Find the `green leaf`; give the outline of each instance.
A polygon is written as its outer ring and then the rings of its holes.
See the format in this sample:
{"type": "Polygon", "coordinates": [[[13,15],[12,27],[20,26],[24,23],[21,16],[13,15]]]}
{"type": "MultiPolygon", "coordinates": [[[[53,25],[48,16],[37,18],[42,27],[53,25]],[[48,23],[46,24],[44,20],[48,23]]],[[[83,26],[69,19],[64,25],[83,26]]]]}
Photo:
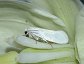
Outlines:
{"type": "MultiPolygon", "coordinates": [[[[49,0],[31,0],[31,3],[19,1],[20,0],[13,1],[7,0],[9,1],[0,1],[0,31],[2,31],[2,33],[0,32],[1,37],[0,38],[1,38],[0,41],[1,43],[0,44],[2,47],[0,48],[2,53],[4,53],[7,48],[11,46],[5,41],[5,40],[10,37],[12,36],[21,35],[24,33],[24,29],[30,26],[33,26],[45,28],[55,30],[62,30],[66,31],[66,34],[67,32],[70,40],[69,42],[71,46],[75,46],[72,44],[74,44],[75,38],[75,21],[76,15],[77,15],[79,11],[81,6],[79,5],[78,4],[75,0],[51,0],[53,1],[49,0]],[[55,17],[57,17],[57,21],[56,19],[52,19],[52,17],[47,15],[48,14],[43,15],[38,13],[38,12],[35,11],[35,9],[39,9],[38,10],[40,9],[44,11],[41,11],[42,13],[47,12],[55,17]],[[63,27],[58,25],[59,24],[62,23],[66,26],[63,27]],[[2,45],[6,44],[5,45],[5,46],[2,45]],[[59,20],[61,19],[62,21],[59,20]],[[27,20],[27,24],[26,22],[27,20]],[[55,22],[56,20],[56,24],[55,22]],[[3,50],[5,51],[2,51],[3,50]]],[[[69,61],[72,64],[74,63],[75,64],[76,61],[75,60],[71,61],[73,59],[69,57],[68,58],[70,58],[68,62],[65,61],[66,62],[63,62],[68,64],[69,61]]],[[[64,46],[62,45],[59,46],[58,44],[57,47],[60,47],[58,50],[61,49],[64,49],[64,51],[62,51],[63,55],[65,51],[64,47],[62,48],[61,46],[64,46]]],[[[56,62],[64,61],[64,59],[65,58],[61,58],[61,61],[59,58],[56,62]]],[[[66,50],[66,51],[74,54],[74,51],[66,50]]],[[[64,45],[66,49],[67,49],[69,48],[65,45],[64,45]]],[[[52,64],[52,61],[50,61],[46,62],[46,63],[51,62],[52,64]]],[[[72,54],[71,56],[73,56],[75,58],[72,54]]],[[[67,59],[67,58],[65,59],[66,61],[67,59]]],[[[41,49],[40,52],[42,51],[41,49]]],[[[43,63],[44,64],[45,64],[45,62],[43,63]]],[[[33,48],[35,48],[34,46],[33,48]]],[[[59,53],[58,51],[57,53],[59,53]]],[[[2,62],[1,64],[3,64],[2,62]]]]}
{"type": "Polygon", "coordinates": [[[26,25],[22,23],[9,21],[3,20],[1,21],[0,22],[0,37],[1,35],[0,40],[0,54],[2,54],[6,53],[7,50],[13,48],[10,44],[7,43],[8,39],[8,38],[12,38],[10,37],[18,35],[23,35],[24,34],[23,30],[25,29],[26,25]]]}
{"type": "Polygon", "coordinates": [[[84,22],[84,7],[79,14],[78,18],[77,16],[76,29],[76,40],[75,40],[77,44],[78,53],[79,57],[77,57],[80,63],[83,64],[84,64],[84,60],[83,62],[84,58],[84,49],[83,51],[84,47],[84,24],[83,26],[84,22]]]}
{"type": "Polygon", "coordinates": [[[15,60],[18,54],[16,53],[18,52],[12,51],[5,54],[1,55],[0,56],[0,64],[17,64],[16,60],[15,60]]]}
{"type": "Polygon", "coordinates": [[[17,60],[19,63],[34,63],[45,62],[46,64],[46,61],[54,60],[52,61],[57,60],[58,60],[58,62],[62,61],[58,59],[66,58],[69,59],[66,61],[71,61],[73,59],[74,62],[74,53],[72,49],[58,49],[46,50],[32,49],[28,49],[30,48],[24,50],[18,55],[17,60]],[[72,52],[73,52],[73,53],[72,54],[72,52]],[[67,58],[67,57],[68,57],[69,58],[67,58]],[[71,58],[71,59],[70,60],[70,58],[71,58]]]}

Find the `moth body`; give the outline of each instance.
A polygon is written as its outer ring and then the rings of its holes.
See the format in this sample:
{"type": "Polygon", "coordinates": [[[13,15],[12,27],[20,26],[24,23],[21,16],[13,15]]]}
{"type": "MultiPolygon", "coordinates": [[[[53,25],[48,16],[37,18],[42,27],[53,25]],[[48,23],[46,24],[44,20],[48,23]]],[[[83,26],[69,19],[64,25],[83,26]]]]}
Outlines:
{"type": "Polygon", "coordinates": [[[69,40],[67,35],[64,31],[60,30],[56,31],[55,30],[51,30],[40,28],[32,27],[28,29],[25,31],[26,38],[27,37],[31,37],[37,41],[42,41],[46,43],[51,42],[51,43],[60,44],[64,44],[68,43],[68,39],[69,40]]]}

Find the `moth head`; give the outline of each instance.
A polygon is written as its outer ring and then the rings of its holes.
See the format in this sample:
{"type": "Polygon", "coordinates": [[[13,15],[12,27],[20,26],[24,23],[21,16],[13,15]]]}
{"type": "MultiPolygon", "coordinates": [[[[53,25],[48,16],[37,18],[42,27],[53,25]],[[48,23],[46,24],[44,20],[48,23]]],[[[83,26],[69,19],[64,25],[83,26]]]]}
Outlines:
{"type": "Polygon", "coordinates": [[[26,28],[24,32],[26,35],[28,33],[26,28]]]}

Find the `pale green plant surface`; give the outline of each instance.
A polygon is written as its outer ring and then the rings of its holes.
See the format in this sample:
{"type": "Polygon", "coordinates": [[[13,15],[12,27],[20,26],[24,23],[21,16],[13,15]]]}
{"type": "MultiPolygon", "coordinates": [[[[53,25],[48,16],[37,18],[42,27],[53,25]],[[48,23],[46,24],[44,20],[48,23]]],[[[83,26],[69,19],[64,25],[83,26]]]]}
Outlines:
{"type": "Polygon", "coordinates": [[[83,51],[84,47],[83,44],[84,46],[84,33],[83,35],[84,31],[84,24],[83,26],[84,22],[84,7],[80,12],[78,18],[77,16],[76,29],[76,40],[78,52],[79,58],[78,59],[80,62],[80,64],[84,64],[84,49],[83,51]]]}
{"type": "Polygon", "coordinates": [[[16,60],[15,60],[18,54],[17,52],[13,51],[7,53],[6,54],[0,55],[0,64],[17,64],[16,60]]]}
{"type": "MultiPolygon", "coordinates": [[[[16,1],[12,0],[13,1],[7,0],[9,1],[0,1],[0,36],[1,34],[0,40],[1,38],[0,42],[0,46],[3,46],[0,49],[1,52],[0,53],[2,54],[6,53],[6,49],[9,48],[11,48],[13,46],[13,42],[11,45],[8,43],[7,44],[7,39],[13,36],[22,35],[24,34],[24,31],[26,27],[27,27],[27,28],[31,26],[44,28],[54,30],[63,30],[68,34],[69,38],[69,42],[70,46],[72,46],[72,48],[70,47],[61,47],[62,45],[58,48],[57,47],[56,52],[60,51],[65,52],[63,51],[68,51],[71,53],[71,57],[73,53],[74,55],[72,58],[68,56],[69,57],[66,57],[59,59],[48,61],[47,61],[40,63],[37,64],[48,64],[53,62],[53,64],[76,64],[75,57],[75,53],[74,51],[70,51],[68,50],[70,49],[74,50],[74,43],[76,46],[75,39],[75,22],[76,24],[75,20],[78,13],[82,7],[82,4],[77,4],[81,1],[71,0],[51,0],[53,1],[49,0],[31,0],[31,3],[28,3],[23,1],[15,0],[16,1]],[[57,19],[55,18],[50,17],[52,16],[48,16],[48,13],[43,15],[38,13],[38,12],[35,11],[36,9],[42,12],[43,14],[45,10],[46,11],[48,12],[55,17],[56,15],[57,19]]],[[[2,58],[1,64],[5,64],[4,63],[2,58]]],[[[44,48],[43,50],[40,50],[40,52],[44,52],[44,48]]],[[[82,47],[78,47],[78,49],[82,50],[83,49],[79,49],[82,47]]],[[[17,45],[13,47],[15,47],[20,48],[17,46],[17,45]]],[[[82,57],[80,53],[80,55],[83,59],[83,55],[82,57]]],[[[35,52],[39,52],[37,51],[35,50],[35,52]]],[[[21,50],[24,49],[23,47],[21,50]]],[[[80,31],[82,30],[81,28],[80,31]]],[[[28,51],[29,53],[29,48],[28,51]]],[[[57,46],[59,46],[58,44],[57,46]]],[[[81,27],[81,24],[80,25],[81,27]]],[[[47,53],[47,50],[46,51],[47,53]]],[[[76,56],[77,58],[77,55],[76,56]]]]}

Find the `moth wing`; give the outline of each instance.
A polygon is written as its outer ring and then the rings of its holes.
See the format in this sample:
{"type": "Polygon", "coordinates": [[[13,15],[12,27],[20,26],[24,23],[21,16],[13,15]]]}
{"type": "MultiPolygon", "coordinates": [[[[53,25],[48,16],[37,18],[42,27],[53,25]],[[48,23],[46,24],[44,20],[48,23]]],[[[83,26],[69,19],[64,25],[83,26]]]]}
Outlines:
{"type": "Polygon", "coordinates": [[[60,44],[64,44],[68,43],[68,38],[67,34],[63,31],[42,31],[44,35],[43,34],[43,38],[44,38],[49,41],[60,44]]]}
{"type": "Polygon", "coordinates": [[[64,44],[68,43],[68,39],[69,41],[67,34],[63,31],[57,31],[44,29],[40,28],[32,27],[29,29],[33,32],[36,32],[34,34],[41,38],[49,41],[52,42],[60,44],[64,44]]]}

